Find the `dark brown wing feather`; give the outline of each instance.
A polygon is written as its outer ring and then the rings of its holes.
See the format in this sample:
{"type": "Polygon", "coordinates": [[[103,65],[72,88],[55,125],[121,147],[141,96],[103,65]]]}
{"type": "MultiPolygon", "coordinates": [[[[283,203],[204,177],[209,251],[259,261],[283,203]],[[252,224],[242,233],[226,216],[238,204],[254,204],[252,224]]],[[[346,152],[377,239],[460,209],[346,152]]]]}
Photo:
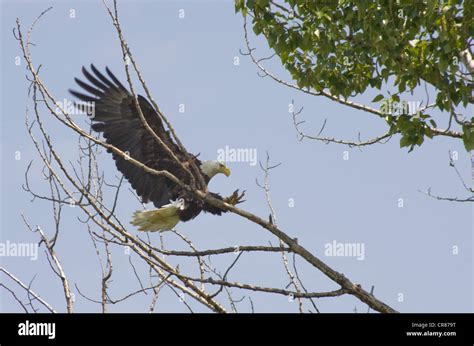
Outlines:
{"type": "MultiPolygon", "coordinates": [[[[71,94],[83,101],[95,103],[92,119],[92,129],[102,133],[107,143],[112,145],[127,153],[131,157],[156,170],[166,170],[186,183],[190,183],[189,175],[175,162],[144,126],[135,105],[133,97],[107,67],[106,69],[107,77],[91,65],[92,74],[83,67],[82,71],[90,85],[76,78],[75,80],[81,88],[93,95],[84,94],[70,89],[71,94]]],[[[149,174],[118,155],[111,153],[118,169],[123,174],[144,202],[151,201],[158,208],[184,195],[181,188],[165,177],[149,174]]],[[[169,133],[164,127],[160,117],[144,97],[138,96],[139,105],[147,122],[159,137],[183,163],[186,159],[186,156],[173,141],[169,133]]],[[[198,168],[201,162],[195,157],[198,168]]]]}

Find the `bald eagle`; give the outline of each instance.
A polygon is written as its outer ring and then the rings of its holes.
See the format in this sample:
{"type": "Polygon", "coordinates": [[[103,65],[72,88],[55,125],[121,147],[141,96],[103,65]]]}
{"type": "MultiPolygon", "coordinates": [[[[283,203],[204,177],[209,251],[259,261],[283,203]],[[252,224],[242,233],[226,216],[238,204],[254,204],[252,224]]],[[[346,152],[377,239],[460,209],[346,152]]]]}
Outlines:
{"type": "MultiPolygon", "coordinates": [[[[123,151],[130,157],[153,169],[167,171],[189,186],[193,181],[203,181],[206,185],[196,187],[206,191],[209,181],[217,174],[221,173],[228,177],[231,171],[224,163],[210,160],[201,162],[196,156],[183,151],[173,140],[169,132],[165,129],[160,115],[156,112],[147,99],[140,95],[137,98],[144,117],[152,130],[170,150],[174,154],[175,158],[157,140],[144,125],[137,109],[133,95],[127,90],[110,70],[106,68],[106,76],[94,66],[90,65],[92,73],[83,67],[82,71],[89,84],[75,78],[76,83],[89,94],[70,90],[69,92],[83,102],[75,103],[77,108],[85,103],[94,107],[86,108],[86,112],[91,118],[93,130],[102,134],[106,142],[123,151]],[[191,169],[193,162],[198,171],[191,169]],[[201,180],[196,174],[201,174],[201,180]]],[[[141,231],[165,231],[173,229],[179,221],[190,221],[203,211],[216,215],[220,215],[227,211],[211,205],[199,199],[165,176],[148,173],[114,152],[107,150],[112,156],[118,169],[129,182],[143,203],[152,202],[157,209],[148,211],[135,211],[131,223],[141,231]]],[[[231,196],[224,198],[215,192],[209,194],[232,205],[243,202],[244,192],[240,193],[237,189],[231,196]]]]}

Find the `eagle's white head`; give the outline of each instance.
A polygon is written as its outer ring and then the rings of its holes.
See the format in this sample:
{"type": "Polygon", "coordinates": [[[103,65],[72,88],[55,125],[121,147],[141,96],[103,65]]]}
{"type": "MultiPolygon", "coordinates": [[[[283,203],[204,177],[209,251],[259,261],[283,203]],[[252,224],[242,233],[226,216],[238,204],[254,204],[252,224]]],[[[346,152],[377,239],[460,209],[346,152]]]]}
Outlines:
{"type": "Polygon", "coordinates": [[[202,161],[201,165],[200,166],[201,171],[205,174],[210,178],[211,178],[217,174],[220,173],[224,174],[226,177],[230,176],[231,172],[229,168],[223,163],[216,160],[208,160],[206,161],[202,161]]]}

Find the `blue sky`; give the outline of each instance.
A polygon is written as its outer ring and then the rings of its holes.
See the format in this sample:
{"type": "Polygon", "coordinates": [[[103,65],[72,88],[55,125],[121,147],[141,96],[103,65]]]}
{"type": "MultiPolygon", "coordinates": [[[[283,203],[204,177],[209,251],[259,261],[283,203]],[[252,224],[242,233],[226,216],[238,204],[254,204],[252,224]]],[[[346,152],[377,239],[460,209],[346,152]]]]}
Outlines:
{"type": "MultiPolygon", "coordinates": [[[[128,1],[118,3],[123,30],[152,94],[190,152],[213,160],[224,147],[256,149],[260,161],[268,150],[273,162],[283,163],[270,174],[271,192],[280,227],[328,264],[368,290],[374,284],[376,296],[396,309],[405,312],[473,312],[472,205],[437,201],[419,192],[428,188],[443,196],[466,196],[454,170],[449,166],[448,151],[457,151],[460,157],[456,164],[464,179],[470,184],[471,162],[460,141],[436,137],[410,153],[399,148],[398,137],[383,145],[375,145],[362,150],[312,141],[298,141],[288,109],[291,100],[303,107],[304,131],[315,133],[327,117],[325,135],[356,139],[359,131],[363,139],[385,133],[384,123],[374,116],[289,89],[267,78],[260,78],[249,58],[238,54],[245,47],[242,16],[234,14],[232,1],[128,1]],[[364,244],[365,258],[325,256],[325,245],[334,241],[364,244]],[[179,113],[179,104],[185,104],[185,113],[179,113]],[[234,66],[234,57],[239,57],[240,65],[234,66]],[[453,254],[453,245],[459,248],[459,254],[453,254]],[[179,18],[181,8],[186,17],[179,18]],[[402,197],[403,208],[397,206],[402,197]]],[[[37,237],[25,228],[20,213],[51,235],[51,207],[46,201],[34,200],[22,188],[26,168],[32,159],[31,186],[39,192],[48,190],[41,176],[41,165],[24,125],[28,86],[24,61],[15,66],[15,57],[22,55],[11,32],[18,16],[25,29],[37,15],[49,6],[54,8],[41,21],[34,32],[32,52],[35,64],[42,64],[42,78],[58,101],[69,97],[67,90],[75,85],[73,78],[80,75],[81,66],[93,63],[101,69],[108,65],[125,83],[120,46],[114,29],[101,1],[2,1],[1,6],[1,191],[1,242],[37,242],[37,237]],[[75,10],[75,18],[70,18],[70,9],[75,10]]],[[[56,249],[71,282],[91,297],[99,297],[100,267],[85,226],[77,221],[78,207],[64,210],[60,240],[56,249]]],[[[278,243],[271,234],[235,215],[222,216],[200,215],[197,219],[176,227],[201,249],[240,245],[278,243]]],[[[27,283],[34,277],[33,289],[62,312],[65,306],[60,283],[51,271],[41,248],[37,262],[23,257],[0,257],[1,264],[27,283]]],[[[230,162],[232,175],[215,177],[210,186],[210,190],[227,195],[237,188],[247,189],[247,201],[241,207],[265,218],[269,214],[263,192],[255,185],[255,178],[263,178],[259,167],[245,162],[230,162]]],[[[285,287],[287,280],[279,254],[244,254],[229,276],[231,280],[267,286],[285,287]]],[[[113,296],[117,298],[139,288],[122,247],[113,249],[114,278],[110,288],[113,296]]],[[[77,136],[45,113],[46,125],[65,160],[77,158],[77,136]]],[[[236,297],[252,296],[256,312],[297,312],[297,304],[284,297],[236,291],[236,297]]],[[[316,303],[322,312],[366,312],[366,305],[351,297],[322,299],[316,303]]],[[[299,273],[309,291],[324,291],[338,287],[298,259],[299,273]]],[[[187,311],[173,292],[166,288],[158,302],[157,311],[187,311]]],[[[112,307],[109,311],[146,311],[150,297],[142,295],[112,307]]],[[[125,222],[140,205],[129,193],[123,193],[116,211],[125,222]]],[[[112,160],[105,151],[100,157],[101,168],[112,182],[118,175],[112,160]]],[[[5,290],[0,290],[0,312],[21,311],[5,290]]],[[[99,306],[84,299],[76,292],[75,311],[99,311],[99,306]]],[[[164,234],[168,248],[184,249],[186,245],[173,234],[164,234]]],[[[235,259],[232,254],[216,258],[214,264],[223,271],[235,259]]],[[[263,56],[268,52],[265,41],[250,35],[253,44],[263,56]]],[[[283,78],[290,78],[275,59],[266,65],[283,78]]],[[[368,104],[379,91],[371,90],[354,101],[368,104]]],[[[419,90],[407,100],[425,99],[424,90],[419,90]]],[[[238,304],[239,311],[250,311],[248,300],[238,304]]],[[[179,265],[192,271],[195,262],[185,261],[179,265]]],[[[140,270],[146,273],[138,258],[133,258],[140,270]]],[[[86,121],[78,116],[77,122],[87,128],[86,121]]],[[[0,281],[13,284],[0,272],[0,281]]],[[[154,234],[150,237],[157,244],[160,235],[154,234]]],[[[429,89],[430,99],[434,99],[434,91],[429,89]]],[[[194,304],[196,311],[207,311],[194,304]]]]}

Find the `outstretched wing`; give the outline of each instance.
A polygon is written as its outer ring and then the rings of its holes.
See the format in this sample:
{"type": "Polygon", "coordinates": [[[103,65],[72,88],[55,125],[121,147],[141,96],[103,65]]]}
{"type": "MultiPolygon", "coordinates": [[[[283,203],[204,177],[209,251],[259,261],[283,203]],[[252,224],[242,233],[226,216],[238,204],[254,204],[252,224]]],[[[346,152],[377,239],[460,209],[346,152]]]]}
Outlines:
{"type": "MultiPolygon", "coordinates": [[[[91,65],[92,74],[83,67],[82,71],[89,84],[75,78],[76,83],[91,95],[84,94],[80,92],[69,90],[71,94],[83,101],[94,104],[91,111],[92,129],[103,134],[105,141],[126,153],[131,157],[156,170],[165,170],[189,184],[189,178],[180,165],[176,163],[145,127],[141,119],[133,97],[107,67],[106,70],[107,77],[91,65]]],[[[123,174],[144,202],[152,202],[158,208],[178,198],[182,192],[181,188],[164,176],[158,176],[148,173],[116,154],[112,153],[118,170],[123,174]]],[[[174,142],[169,133],[164,127],[160,117],[146,99],[140,95],[138,101],[143,114],[148,124],[157,135],[183,163],[186,156],[174,142]]],[[[198,166],[201,163],[196,158],[198,166]]]]}

